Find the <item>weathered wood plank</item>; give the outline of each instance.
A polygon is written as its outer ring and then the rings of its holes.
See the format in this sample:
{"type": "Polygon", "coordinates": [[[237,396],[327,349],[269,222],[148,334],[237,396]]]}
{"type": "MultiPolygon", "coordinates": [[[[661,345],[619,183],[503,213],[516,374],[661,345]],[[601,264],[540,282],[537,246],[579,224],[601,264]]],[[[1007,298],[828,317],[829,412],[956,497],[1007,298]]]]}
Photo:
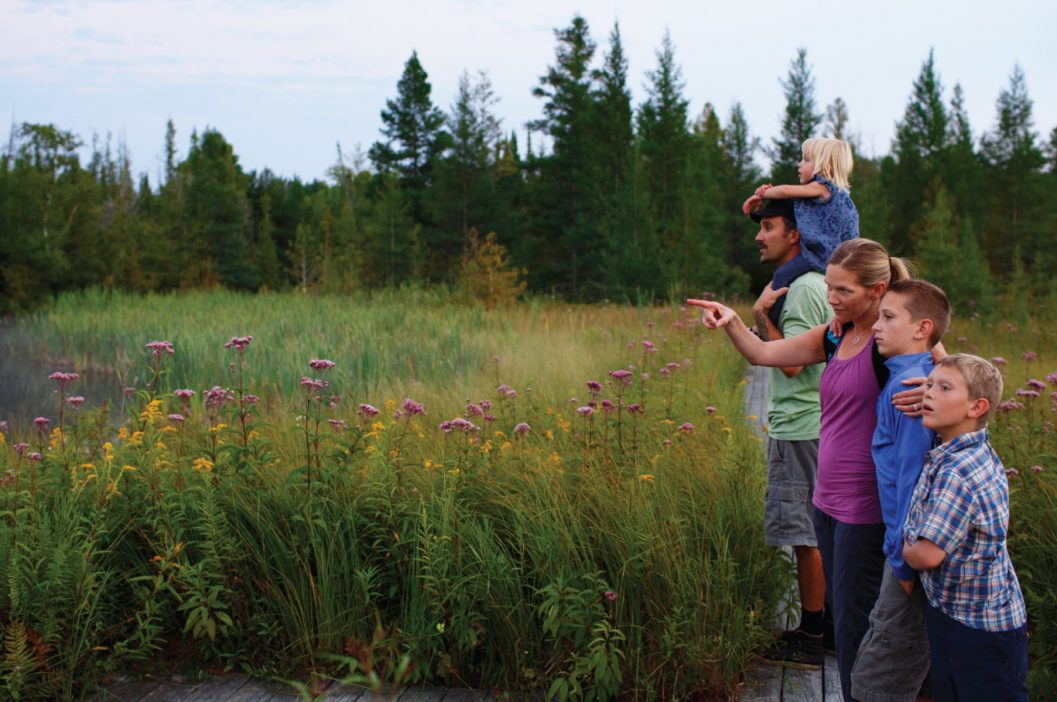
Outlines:
{"type": "Polygon", "coordinates": [[[466,688],[453,688],[447,690],[446,694],[443,699],[443,702],[485,702],[489,696],[488,690],[478,690],[466,688]]]}
{"type": "Polygon", "coordinates": [[[191,684],[168,681],[162,683],[154,689],[142,697],[138,702],[181,702],[185,700],[198,700],[197,692],[201,684],[191,684]]]}
{"type": "Polygon", "coordinates": [[[811,671],[807,670],[785,669],[783,680],[783,702],[823,702],[823,682],[821,670],[811,671]]]}
{"type": "Polygon", "coordinates": [[[256,683],[248,676],[244,674],[232,674],[215,677],[201,683],[184,699],[190,702],[226,702],[240,690],[247,686],[253,687],[256,683]]]}
{"type": "Polygon", "coordinates": [[[781,702],[782,686],[782,668],[775,666],[761,665],[746,671],[744,680],[740,687],[739,699],[743,702],[781,702]]]}
{"type": "Polygon", "coordinates": [[[385,690],[378,692],[369,689],[365,689],[358,702],[397,702],[408,688],[402,685],[390,690],[385,690]]]}
{"type": "Polygon", "coordinates": [[[441,702],[445,697],[447,691],[445,688],[428,686],[416,686],[414,687],[408,687],[399,698],[399,702],[441,702]]]}
{"type": "Polygon", "coordinates": [[[95,702],[137,702],[160,685],[160,680],[133,680],[122,677],[103,687],[91,699],[95,702]]]}
{"type": "Polygon", "coordinates": [[[336,683],[330,687],[326,691],[323,699],[327,702],[358,702],[364,694],[365,690],[363,687],[336,683]]]}
{"type": "Polygon", "coordinates": [[[264,681],[254,680],[253,682],[244,686],[228,698],[226,702],[269,702],[274,696],[286,694],[293,689],[289,686],[283,683],[275,681],[264,681]]]}
{"type": "Polygon", "coordinates": [[[843,702],[843,697],[836,657],[830,655],[826,655],[823,671],[823,692],[825,702],[843,702]]]}

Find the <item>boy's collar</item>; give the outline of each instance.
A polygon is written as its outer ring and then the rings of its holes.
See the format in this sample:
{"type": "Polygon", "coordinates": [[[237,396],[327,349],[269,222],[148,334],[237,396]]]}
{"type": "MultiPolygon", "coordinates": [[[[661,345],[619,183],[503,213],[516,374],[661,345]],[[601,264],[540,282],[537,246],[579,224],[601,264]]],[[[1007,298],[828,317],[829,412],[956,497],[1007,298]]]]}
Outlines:
{"type": "Polygon", "coordinates": [[[885,359],[885,365],[894,373],[914,365],[920,365],[926,359],[931,357],[931,352],[927,351],[926,352],[894,355],[885,359]]]}
{"type": "Polygon", "coordinates": [[[941,444],[929,452],[931,458],[936,459],[946,454],[956,452],[981,443],[986,443],[990,440],[987,426],[975,431],[961,434],[947,442],[941,444]]]}

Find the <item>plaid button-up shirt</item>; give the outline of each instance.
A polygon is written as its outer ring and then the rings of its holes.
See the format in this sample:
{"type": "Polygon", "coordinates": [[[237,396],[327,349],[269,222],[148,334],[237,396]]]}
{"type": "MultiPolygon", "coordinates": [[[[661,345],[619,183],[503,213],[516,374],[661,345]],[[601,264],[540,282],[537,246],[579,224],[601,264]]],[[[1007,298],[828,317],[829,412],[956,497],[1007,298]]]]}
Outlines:
{"type": "Polygon", "coordinates": [[[920,579],[930,604],[954,619],[972,628],[990,631],[1006,631],[1023,625],[1027,620],[1024,599],[1006,548],[1009,514],[1008,484],[1002,463],[989,444],[987,429],[961,435],[929,452],[922,473],[913,493],[904,529],[905,541],[911,545],[923,537],[937,545],[948,555],[937,568],[920,572],[920,579]]]}

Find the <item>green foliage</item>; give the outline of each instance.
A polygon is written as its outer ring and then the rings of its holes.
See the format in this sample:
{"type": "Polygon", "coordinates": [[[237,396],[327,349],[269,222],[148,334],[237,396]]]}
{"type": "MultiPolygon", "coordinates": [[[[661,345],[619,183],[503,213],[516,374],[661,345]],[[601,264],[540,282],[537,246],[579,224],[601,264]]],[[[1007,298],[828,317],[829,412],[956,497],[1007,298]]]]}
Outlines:
{"type": "MultiPolygon", "coordinates": [[[[15,454],[4,436],[3,454],[13,466],[12,480],[0,483],[0,612],[49,646],[46,662],[22,679],[3,678],[30,700],[80,696],[105,672],[158,664],[158,652],[180,652],[173,663],[190,669],[217,666],[281,675],[309,668],[323,677],[362,680],[380,689],[400,681],[546,691],[571,699],[613,699],[624,693],[669,697],[731,688],[763,635],[767,617],[783,591],[786,571],[763,544],[759,518],[763,476],[760,446],[742,420],[740,395],[726,391],[740,379],[741,363],[728,347],[710,345],[692,315],[671,308],[575,307],[534,303],[495,311],[435,306],[433,320],[467,339],[478,326],[489,341],[457,366],[477,370],[454,385],[451,371],[423,387],[429,409],[355,389],[354,374],[328,371],[326,392],[348,397],[331,407],[294,384],[285,400],[269,390],[260,405],[245,404],[246,390],[276,387],[253,369],[260,364],[302,367],[303,350],[277,352],[268,334],[257,334],[244,352],[221,349],[222,334],[195,363],[218,370],[234,357],[235,374],[217,405],[172,396],[182,357],[196,354],[189,339],[177,343],[175,356],[150,357],[150,389],[135,396],[126,423],[114,433],[91,434],[78,415],[76,440],[56,434],[36,440],[42,461],[15,454]],[[568,408],[569,389],[631,363],[655,379],[612,377],[595,399],[620,398],[622,412],[603,412],[590,423],[568,408]],[[478,429],[437,428],[446,416],[478,429]],[[551,359],[555,343],[574,352],[551,359]],[[521,396],[496,384],[516,383],[521,396]],[[373,400],[381,412],[359,406],[373,400]]],[[[411,321],[415,343],[424,344],[422,299],[405,301],[391,319],[411,321]]],[[[12,662],[35,654],[33,636],[9,627],[7,648],[12,662]]],[[[123,314],[132,336],[142,336],[143,313],[123,314]]],[[[189,316],[201,321],[213,315],[200,307],[189,316]]],[[[286,318],[327,318],[285,311],[286,318]]],[[[369,319],[380,312],[363,306],[359,314],[369,319]]]]}

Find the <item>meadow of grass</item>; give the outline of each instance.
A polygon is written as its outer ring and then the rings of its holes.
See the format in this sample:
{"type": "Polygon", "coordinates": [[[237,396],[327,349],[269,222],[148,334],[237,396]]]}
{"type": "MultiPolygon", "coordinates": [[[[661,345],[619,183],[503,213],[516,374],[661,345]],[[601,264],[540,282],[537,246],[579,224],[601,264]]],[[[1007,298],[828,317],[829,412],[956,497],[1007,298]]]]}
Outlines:
{"type": "MultiPolygon", "coordinates": [[[[55,375],[55,412],[37,425],[5,428],[0,492],[0,619],[3,629],[2,690],[23,699],[75,698],[110,671],[180,666],[181,672],[234,669],[285,677],[347,678],[369,684],[412,682],[548,691],[559,699],[727,698],[761,642],[790,579],[789,563],[762,541],[763,457],[742,413],[743,364],[726,343],[678,307],[572,306],[542,301],[491,311],[450,303],[442,295],[411,291],[368,298],[250,297],[215,292],[138,298],[95,293],[63,299],[22,327],[40,353],[74,358],[76,367],[109,366],[133,389],[126,412],[76,405],[77,379],[55,375]]],[[[1011,552],[1030,605],[1033,694],[1052,689],[1057,661],[1057,445],[1053,432],[1057,354],[1052,324],[1014,326],[976,321],[958,323],[947,338],[948,349],[1003,357],[1009,403],[995,418],[991,436],[1011,471],[1011,552]]]]}
{"type": "Polygon", "coordinates": [[[541,302],[492,312],[460,306],[418,292],[363,300],[236,296],[219,293],[135,299],[94,294],[62,301],[23,328],[35,343],[78,364],[111,365],[135,388],[127,414],[76,405],[76,378],[55,373],[55,412],[32,427],[10,427],[5,437],[0,602],[5,652],[0,677],[6,693],[26,699],[77,696],[109,671],[176,661],[189,669],[246,669],[269,675],[330,677],[549,691],[561,699],[664,698],[728,694],[759,644],[788,581],[788,562],[762,542],[762,453],[743,416],[741,360],[679,308],[578,307],[541,302]]]}

